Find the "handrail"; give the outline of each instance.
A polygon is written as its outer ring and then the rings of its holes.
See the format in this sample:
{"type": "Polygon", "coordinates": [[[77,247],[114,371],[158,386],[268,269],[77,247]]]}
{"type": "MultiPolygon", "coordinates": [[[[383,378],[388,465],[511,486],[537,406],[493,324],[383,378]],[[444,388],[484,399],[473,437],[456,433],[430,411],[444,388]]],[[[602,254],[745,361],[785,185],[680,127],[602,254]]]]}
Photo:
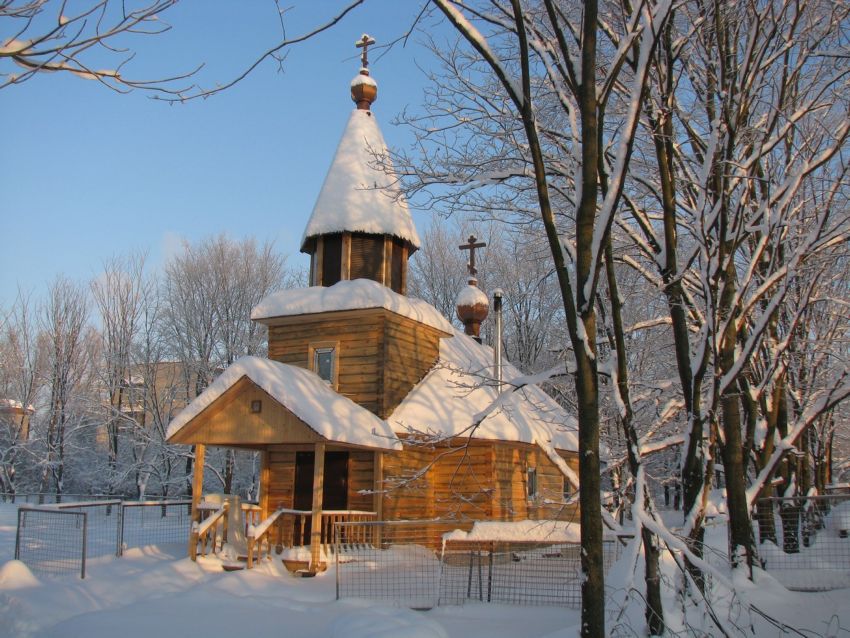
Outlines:
{"type": "MultiPolygon", "coordinates": [[[[290,548],[294,545],[296,530],[301,543],[309,542],[305,532],[307,521],[312,521],[312,511],[289,508],[279,508],[260,523],[248,527],[247,534],[248,548],[247,565],[248,569],[253,568],[254,560],[262,558],[264,552],[270,555],[272,543],[271,539],[273,530],[277,529],[276,542],[278,554],[285,548],[290,548]],[[292,520],[287,530],[286,520],[292,520]]],[[[332,547],[337,543],[335,522],[361,523],[377,519],[377,512],[362,510],[323,510],[320,518],[321,542],[325,555],[329,555],[332,547]]],[[[350,542],[365,542],[367,534],[365,529],[359,530],[352,529],[347,539],[350,542]]]]}
{"type": "Polygon", "coordinates": [[[250,525],[248,532],[248,536],[251,537],[258,538],[265,534],[268,529],[282,514],[287,513],[284,509],[278,509],[260,523],[257,525],[250,525]]]}
{"type": "MultiPolygon", "coordinates": [[[[207,543],[210,538],[212,530],[221,524],[223,528],[223,532],[221,536],[222,542],[226,532],[226,528],[227,520],[226,515],[229,504],[225,502],[207,518],[201,522],[193,522],[192,527],[190,545],[190,557],[195,562],[197,558],[197,545],[200,540],[202,556],[206,556],[206,551],[207,543]]],[[[216,551],[217,538],[212,536],[211,550],[215,553],[216,551]]]]}
{"type": "Polygon", "coordinates": [[[228,507],[228,503],[224,503],[205,520],[200,523],[197,522],[193,523],[193,527],[197,532],[200,535],[207,533],[212,526],[222,517],[226,514],[228,507]]]}
{"type": "MultiPolygon", "coordinates": [[[[271,546],[268,536],[275,522],[280,520],[282,524],[282,516],[286,513],[284,509],[278,509],[264,520],[258,524],[249,526],[247,533],[247,568],[251,569],[253,565],[255,546],[257,551],[257,560],[262,559],[263,545],[266,545],[267,553],[271,553],[271,546]]],[[[280,523],[278,526],[278,545],[282,545],[282,531],[280,523]]]]}

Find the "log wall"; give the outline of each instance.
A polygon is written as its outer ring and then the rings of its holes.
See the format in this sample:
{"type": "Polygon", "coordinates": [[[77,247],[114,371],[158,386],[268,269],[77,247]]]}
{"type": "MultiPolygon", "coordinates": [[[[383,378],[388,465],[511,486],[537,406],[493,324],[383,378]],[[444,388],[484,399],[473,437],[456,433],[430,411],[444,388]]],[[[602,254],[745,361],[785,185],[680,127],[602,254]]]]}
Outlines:
{"type": "MultiPolygon", "coordinates": [[[[401,452],[383,452],[384,493],[382,498],[383,520],[419,520],[424,519],[493,520],[502,521],[550,519],[579,521],[577,505],[563,506],[564,478],[558,468],[538,446],[526,444],[476,440],[431,448],[407,445],[401,452]],[[527,499],[527,471],[531,466],[537,470],[538,494],[535,499],[527,499]]],[[[313,449],[312,445],[270,446],[267,452],[268,472],[262,473],[268,482],[263,489],[269,512],[281,507],[294,507],[295,451],[313,449]]],[[[348,509],[372,511],[376,508],[373,495],[360,493],[374,489],[375,451],[349,450],[348,509]]],[[[574,453],[561,454],[575,470],[578,463],[574,453]]]]}
{"type": "Polygon", "coordinates": [[[380,308],[333,312],[277,319],[269,327],[269,358],[287,364],[312,369],[311,348],[331,346],[336,348],[336,371],[337,391],[382,418],[386,418],[410,391],[435,364],[439,355],[439,339],[446,334],[426,325],[380,308]]]}

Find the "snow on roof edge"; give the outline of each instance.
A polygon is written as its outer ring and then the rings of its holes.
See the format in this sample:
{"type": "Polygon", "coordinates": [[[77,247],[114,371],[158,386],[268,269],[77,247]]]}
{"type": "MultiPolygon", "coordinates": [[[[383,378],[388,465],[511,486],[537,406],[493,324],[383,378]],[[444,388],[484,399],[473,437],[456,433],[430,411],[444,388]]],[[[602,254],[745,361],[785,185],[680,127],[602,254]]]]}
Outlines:
{"type": "Polygon", "coordinates": [[[455,330],[450,322],[434,307],[422,300],[401,295],[381,284],[368,279],[342,280],[329,287],[316,286],[283,290],[270,294],[258,303],[251,311],[251,319],[257,321],[282,317],[288,317],[337,311],[381,308],[430,326],[450,335],[455,330]]]}

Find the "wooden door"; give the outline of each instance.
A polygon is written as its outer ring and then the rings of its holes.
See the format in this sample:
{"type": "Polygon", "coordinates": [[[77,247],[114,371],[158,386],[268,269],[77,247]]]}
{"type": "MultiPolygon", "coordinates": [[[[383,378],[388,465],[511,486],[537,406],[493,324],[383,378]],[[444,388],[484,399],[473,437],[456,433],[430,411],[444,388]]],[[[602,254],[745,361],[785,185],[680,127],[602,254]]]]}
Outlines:
{"type": "MultiPolygon", "coordinates": [[[[324,474],[322,510],[345,510],[348,506],[348,478],[349,452],[325,452],[324,474]]],[[[296,452],[294,509],[308,511],[312,510],[312,492],[315,457],[314,452],[296,452]]],[[[295,544],[308,544],[311,526],[308,520],[304,534],[304,540],[300,536],[300,530],[296,529],[295,544]]]]}

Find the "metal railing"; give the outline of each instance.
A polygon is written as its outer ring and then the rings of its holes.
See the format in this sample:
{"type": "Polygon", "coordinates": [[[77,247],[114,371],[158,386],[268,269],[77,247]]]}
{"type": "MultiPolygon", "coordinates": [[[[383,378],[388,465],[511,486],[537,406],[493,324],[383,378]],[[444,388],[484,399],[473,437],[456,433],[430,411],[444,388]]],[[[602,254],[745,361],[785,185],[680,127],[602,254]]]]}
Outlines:
{"type": "Polygon", "coordinates": [[[820,591],[839,588],[850,587],[850,494],[833,494],[835,495],[782,498],[767,498],[757,501],[753,517],[754,527],[759,541],[758,552],[762,567],[790,589],[804,591],[820,591]]]}
{"type": "MultiPolygon", "coordinates": [[[[47,505],[61,503],[65,503],[128,499],[132,497],[126,494],[99,494],[65,493],[61,494],[38,492],[0,492],[0,503],[6,503],[30,505],[47,505]]],[[[176,496],[157,496],[146,496],[146,501],[162,501],[175,500],[176,496]]]]}

